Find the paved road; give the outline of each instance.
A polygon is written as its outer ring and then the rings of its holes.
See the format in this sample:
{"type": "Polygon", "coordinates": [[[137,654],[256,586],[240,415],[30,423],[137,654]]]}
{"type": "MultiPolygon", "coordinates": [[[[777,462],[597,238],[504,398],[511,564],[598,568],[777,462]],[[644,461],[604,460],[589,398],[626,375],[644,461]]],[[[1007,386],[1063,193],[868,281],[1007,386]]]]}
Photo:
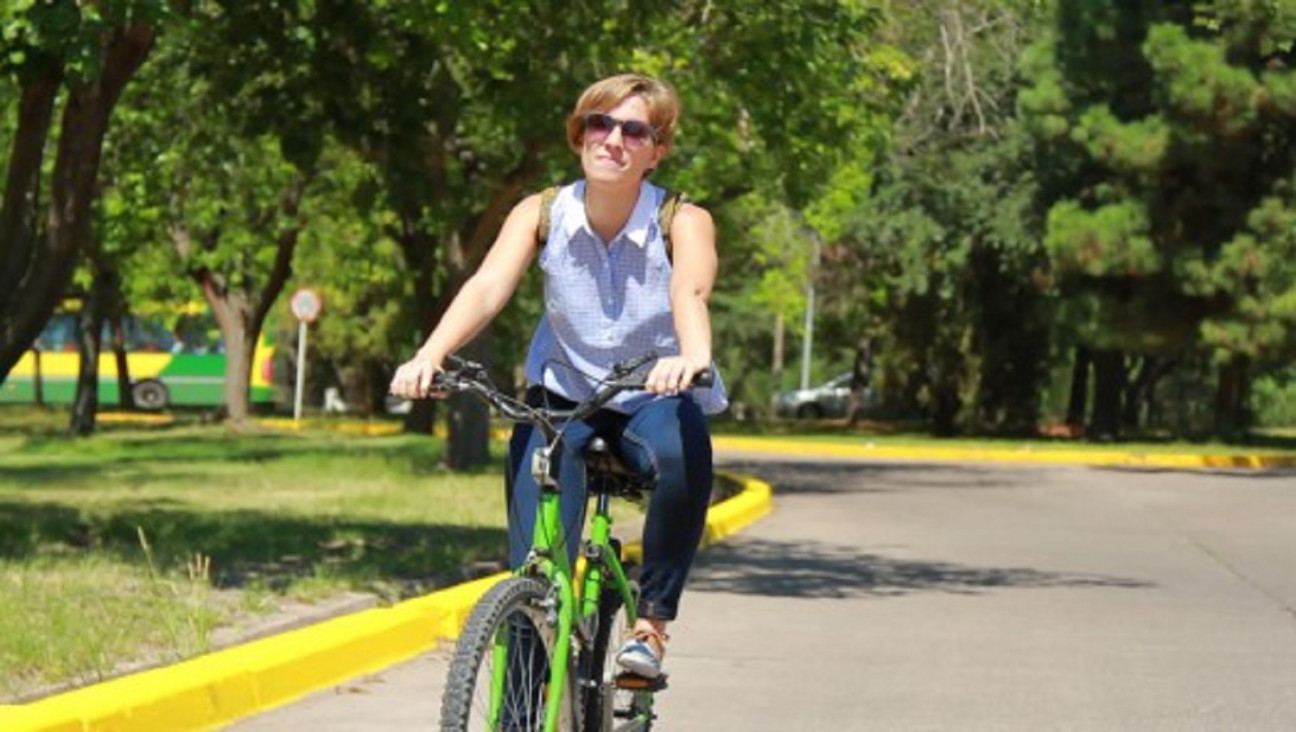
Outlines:
{"type": "MultiPolygon", "coordinates": [[[[663,730],[1247,730],[1296,730],[1296,473],[1268,474],[1137,471],[1070,467],[792,461],[730,455],[730,464],[776,484],[776,513],[703,556],[694,573],[668,663],[673,687],[660,698],[663,730]]],[[[313,732],[431,728],[435,719],[446,656],[435,654],[234,726],[234,730],[309,730],[313,732]]]]}

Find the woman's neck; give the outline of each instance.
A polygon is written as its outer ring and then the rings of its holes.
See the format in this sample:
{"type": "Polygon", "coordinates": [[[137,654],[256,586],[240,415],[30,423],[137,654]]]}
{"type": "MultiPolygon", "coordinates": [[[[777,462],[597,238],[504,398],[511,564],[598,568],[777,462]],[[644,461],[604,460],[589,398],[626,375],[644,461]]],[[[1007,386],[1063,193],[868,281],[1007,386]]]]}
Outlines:
{"type": "Polygon", "coordinates": [[[640,184],[612,187],[586,182],[584,202],[587,220],[593,230],[603,242],[608,243],[624,229],[636,205],[640,189],[640,184]]]}

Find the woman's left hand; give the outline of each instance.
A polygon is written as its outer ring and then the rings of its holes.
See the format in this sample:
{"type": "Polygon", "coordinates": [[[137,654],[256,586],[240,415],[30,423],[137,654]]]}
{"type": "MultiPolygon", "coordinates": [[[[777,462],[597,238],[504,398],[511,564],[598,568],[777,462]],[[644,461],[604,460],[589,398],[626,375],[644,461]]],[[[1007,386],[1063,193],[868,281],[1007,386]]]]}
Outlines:
{"type": "Polygon", "coordinates": [[[703,368],[695,365],[687,358],[680,356],[670,356],[659,359],[651,370],[645,382],[645,389],[650,392],[661,395],[674,395],[685,389],[690,385],[695,374],[703,368]]]}

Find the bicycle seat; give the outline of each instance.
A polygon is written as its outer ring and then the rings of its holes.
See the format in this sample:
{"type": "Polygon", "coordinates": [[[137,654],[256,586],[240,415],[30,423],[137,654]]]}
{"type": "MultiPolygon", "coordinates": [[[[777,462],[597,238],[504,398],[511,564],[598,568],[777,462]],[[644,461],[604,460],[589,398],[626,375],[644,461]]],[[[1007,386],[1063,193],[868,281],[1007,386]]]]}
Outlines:
{"type": "Polygon", "coordinates": [[[585,449],[583,454],[586,461],[588,490],[592,493],[606,493],[631,500],[643,499],[643,492],[652,488],[652,485],[627,469],[603,438],[595,437],[585,449]]]}
{"type": "Polygon", "coordinates": [[[591,471],[605,472],[619,474],[629,474],[620,460],[612,450],[609,444],[601,437],[595,436],[585,449],[584,454],[587,464],[591,471]]]}

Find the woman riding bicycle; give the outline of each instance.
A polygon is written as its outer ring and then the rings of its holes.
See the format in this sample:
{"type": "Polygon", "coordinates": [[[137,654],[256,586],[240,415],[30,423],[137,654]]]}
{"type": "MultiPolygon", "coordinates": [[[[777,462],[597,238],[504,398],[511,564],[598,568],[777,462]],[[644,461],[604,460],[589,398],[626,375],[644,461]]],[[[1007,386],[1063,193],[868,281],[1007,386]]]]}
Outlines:
{"type": "MultiPolygon", "coordinates": [[[[526,362],[529,398],[559,405],[580,401],[615,364],[650,351],[660,355],[646,379],[646,392],[621,394],[595,415],[564,428],[558,470],[565,527],[580,527],[584,509],[582,452],[594,437],[604,438],[627,467],[655,485],[645,517],[639,619],[616,661],[628,670],[653,679],[660,675],[669,622],[676,618],[681,594],[703,532],[713,479],[710,435],[705,414],[722,411],[728,403],[718,377],[711,389],[689,391],[694,375],[712,365],[709,299],[717,268],[714,226],[707,210],[683,203],[663,233],[659,214],[667,193],[646,180],[671,149],[681,102],[670,85],[650,77],[628,73],[598,81],[583,92],[567,121],[567,142],[580,157],[585,179],[561,188],[550,204],[536,193],[514,207],[478,271],[466,282],[418,353],[395,372],[390,392],[406,398],[433,396],[432,380],[445,358],[470,341],[503,309],[536,255],[544,277],[544,311],[532,339],[526,362]]],[[[539,489],[529,469],[531,451],[540,446],[543,436],[529,424],[516,426],[510,444],[510,562],[520,567],[531,541],[539,489]]]]}

